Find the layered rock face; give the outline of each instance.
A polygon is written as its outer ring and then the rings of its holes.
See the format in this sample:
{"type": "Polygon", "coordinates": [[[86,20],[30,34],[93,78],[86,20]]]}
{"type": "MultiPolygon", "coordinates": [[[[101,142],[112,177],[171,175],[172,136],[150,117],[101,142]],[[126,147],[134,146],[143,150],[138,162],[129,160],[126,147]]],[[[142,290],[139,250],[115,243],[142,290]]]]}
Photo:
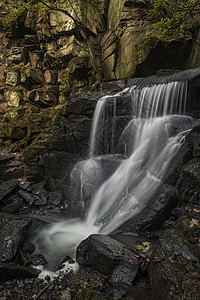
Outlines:
{"type": "MultiPolygon", "coordinates": [[[[198,66],[198,63],[190,59],[190,54],[195,52],[190,41],[180,41],[171,40],[163,43],[159,38],[159,30],[153,25],[154,21],[147,15],[151,6],[150,1],[96,0],[92,2],[79,0],[73,1],[73,5],[65,1],[59,0],[55,10],[46,6],[36,7],[32,6],[22,15],[17,28],[13,25],[11,38],[1,33],[1,80],[6,84],[1,92],[9,106],[18,106],[24,102],[29,101],[42,107],[48,107],[66,102],[68,93],[74,88],[76,89],[103,79],[120,79],[135,76],[143,76],[155,74],[157,70],[167,68],[181,69],[198,66]]],[[[1,16],[9,12],[9,8],[3,1],[1,9],[1,16]]],[[[197,38],[196,47],[198,43],[197,38]]]]}

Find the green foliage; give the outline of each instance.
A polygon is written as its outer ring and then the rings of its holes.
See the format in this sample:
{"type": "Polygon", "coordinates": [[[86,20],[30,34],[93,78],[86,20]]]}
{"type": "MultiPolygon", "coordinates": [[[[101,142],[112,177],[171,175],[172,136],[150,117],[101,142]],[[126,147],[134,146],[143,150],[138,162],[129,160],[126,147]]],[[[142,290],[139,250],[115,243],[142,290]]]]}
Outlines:
{"type": "Polygon", "coordinates": [[[165,39],[170,38],[179,38],[183,36],[186,37],[191,37],[193,28],[197,27],[198,21],[197,16],[200,11],[199,10],[200,0],[154,0],[153,7],[148,13],[159,21],[155,24],[161,31],[161,38],[165,39]]]}
{"type": "Polygon", "coordinates": [[[28,10],[36,7],[40,12],[45,6],[46,8],[45,3],[48,3],[55,4],[55,1],[49,0],[39,1],[41,0],[22,0],[20,5],[17,6],[17,8],[12,7],[12,8],[8,14],[6,16],[1,22],[1,26],[3,30],[8,32],[9,36],[12,36],[13,30],[18,28],[19,21],[21,21],[25,15],[28,10]]]}
{"type": "Polygon", "coordinates": [[[30,62],[29,62],[26,64],[23,63],[25,62],[22,62],[18,64],[13,64],[11,67],[12,70],[15,71],[19,71],[17,70],[21,71],[24,71],[25,69],[30,67],[30,62]]]}
{"type": "Polygon", "coordinates": [[[2,24],[3,30],[8,31],[10,37],[12,34],[12,30],[18,28],[18,22],[19,20],[22,16],[30,7],[32,3],[32,1],[26,2],[27,1],[23,1],[17,8],[12,9],[6,17],[2,22],[2,24]]]}
{"type": "Polygon", "coordinates": [[[69,91],[70,85],[70,79],[68,74],[63,74],[62,77],[62,82],[59,86],[60,95],[61,94],[65,94],[69,91]]]}

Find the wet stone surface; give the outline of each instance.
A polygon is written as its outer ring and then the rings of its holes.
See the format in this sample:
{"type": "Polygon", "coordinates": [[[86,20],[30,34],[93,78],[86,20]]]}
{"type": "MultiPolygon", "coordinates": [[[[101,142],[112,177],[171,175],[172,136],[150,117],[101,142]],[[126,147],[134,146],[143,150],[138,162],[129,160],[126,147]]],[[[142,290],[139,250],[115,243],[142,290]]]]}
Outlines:
{"type": "Polygon", "coordinates": [[[200,292],[199,280],[200,268],[200,224],[199,220],[200,206],[188,204],[187,206],[178,208],[177,207],[176,212],[179,216],[176,222],[171,221],[167,221],[165,225],[166,229],[160,237],[158,245],[154,251],[149,264],[149,274],[151,279],[152,291],[152,295],[153,299],[197,299],[200,292]]]}

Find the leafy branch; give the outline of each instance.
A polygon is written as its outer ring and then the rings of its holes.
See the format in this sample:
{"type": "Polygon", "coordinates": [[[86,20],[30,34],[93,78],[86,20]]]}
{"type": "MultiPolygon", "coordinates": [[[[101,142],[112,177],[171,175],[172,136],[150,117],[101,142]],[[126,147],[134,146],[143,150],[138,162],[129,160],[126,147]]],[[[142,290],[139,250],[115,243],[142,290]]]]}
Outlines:
{"type": "Polygon", "coordinates": [[[196,17],[200,12],[200,0],[154,0],[152,7],[149,12],[149,15],[158,20],[155,24],[161,31],[161,38],[165,39],[170,38],[179,38],[183,36],[192,38],[193,29],[198,25],[198,18],[196,17]]]}
{"type": "Polygon", "coordinates": [[[23,15],[30,9],[35,8],[42,9],[47,8],[50,10],[64,13],[66,15],[73,20],[79,30],[79,32],[82,36],[83,39],[86,39],[88,35],[96,36],[94,32],[93,32],[87,27],[81,21],[73,6],[71,1],[70,0],[66,0],[69,6],[73,12],[73,14],[68,11],[70,10],[64,9],[59,7],[59,1],[47,0],[32,0],[28,1],[24,0],[17,8],[15,8],[8,13],[2,22],[2,24],[3,30],[8,31],[9,35],[12,35],[12,29],[14,29],[18,28],[18,24],[19,20],[21,20],[23,15]],[[74,13],[75,17],[73,15],[74,13]]]}

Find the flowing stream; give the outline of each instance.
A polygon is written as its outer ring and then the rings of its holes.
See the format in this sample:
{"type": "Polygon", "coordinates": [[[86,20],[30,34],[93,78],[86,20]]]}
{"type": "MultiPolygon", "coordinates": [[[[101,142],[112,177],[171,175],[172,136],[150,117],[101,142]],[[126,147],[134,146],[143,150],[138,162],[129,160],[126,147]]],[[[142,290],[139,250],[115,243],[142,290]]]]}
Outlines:
{"type": "Polygon", "coordinates": [[[72,183],[77,189],[77,205],[81,204],[84,212],[82,217],[77,218],[52,224],[40,230],[35,239],[36,251],[45,255],[49,262],[54,261],[58,257],[70,256],[74,258],[76,248],[80,242],[91,234],[96,233],[109,234],[126,221],[142,210],[162,183],[171,161],[183,143],[185,134],[194,126],[192,118],[184,116],[187,96],[187,82],[171,82],[143,87],[133,86],[113,96],[106,96],[100,99],[97,103],[93,119],[89,149],[89,156],[87,160],[78,163],[71,172],[72,183]],[[124,118],[119,115],[121,106],[124,118]],[[129,109],[122,107],[123,101],[129,109]],[[125,102],[124,98],[131,99],[125,102]]]}

